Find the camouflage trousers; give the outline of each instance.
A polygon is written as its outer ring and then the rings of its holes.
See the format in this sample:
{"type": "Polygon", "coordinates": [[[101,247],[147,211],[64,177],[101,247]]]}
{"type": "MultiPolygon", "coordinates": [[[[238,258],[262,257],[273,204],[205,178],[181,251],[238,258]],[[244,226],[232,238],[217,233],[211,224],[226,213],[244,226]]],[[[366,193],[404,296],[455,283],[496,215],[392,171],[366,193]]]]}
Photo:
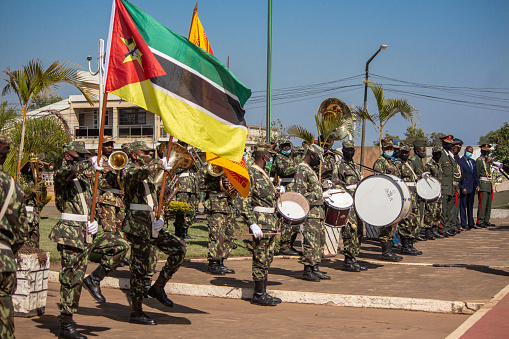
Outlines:
{"type": "Polygon", "coordinates": [[[291,243],[291,239],[300,232],[300,228],[299,225],[293,225],[286,222],[282,222],[281,224],[280,249],[289,248],[294,244],[291,243]]]}
{"type": "Polygon", "coordinates": [[[398,222],[394,224],[385,226],[379,228],[380,233],[379,234],[379,241],[383,243],[384,242],[390,242],[394,239],[394,235],[395,235],[398,228],[398,222]]]}
{"type": "Polygon", "coordinates": [[[130,269],[131,273],[130,284],[130,294],[132,298],[140,297],[144,295],[144,280],[152,277],[155,272],[155,267],[157,260],[157,256],[156,249],[158,249],[168,256],[166,262],[161,271],[159,276],[166,283],[179,268],[184,259],[186,252],[186,245],[178,238],[167,230],[164,229],[159,232],[158,238],[144,238],[128,234],[127,236],[131,245],[131,258],[130,269]]]}
{"type": "Polygon", "coordinates": [[[426,207],[427,203],[424,199],[420,198],[419,199],[418,201],[419,205],[419,226],[425,229],[434,227],[433,226],[433,224],[429,223],[427,223],[425,218],[426,212],[426,207]]]}
{"type": "Polygon", "coordinates": [[[0,338],[4,339],[9,339],[14,338],[14,313],[12,301],[12,295],[16,288],[16,272],[0,272],[0,338]]]}
{"type": "Polygon", "coordinates": [[[40,213],[35,207],[33,211],[27,211],[27,223],[28,225],[27,230],[28,234],[26,235],[25,240],[24,246],[30,247],[39,248],[40,236],[40,230],[39,232],[40,224],[40,213]]]}
{"type": "Polygon", "coordinates": [[[209,234],[208,245],[209,249],[208,254],[208,259],[215,260],[227,259],[231,250],[231,244],[234,232],[234,228],[230,219],[230,215],[225,213],[212,212],[207,215],[208,228],[209,234]]]}
{"type": "Polygon", "coordinates": [[[184,202],[189,204],[190,206],[189,210],[185,213],[177,213],[175,217],[174,228],[175,226],[175,232],[177,232],[177,229],[188,229],[192,224],[195,217],[196,209],[198,205],[199,201],[198,195],[193,193],[179,192],[176,196],[175,201],[184,202]]]}
{"type": "Polygon", "coordinates": [[[341,229],[341,234],[343,241],[344,248],[343,250],[344,254],[350,256],[351,258],[355,258],[358,256],[360,249],[360,241],[363,235],[363,225],[361,220],[356,215],[354,211],[350,211],[349,219],[346,225],[341,229]]]}
{"type": "Polygon", "coordinates": [[[97,204],[97,213],[99,216],[101,221],[101,225],[104,231],[104,232],[108,232],[123,236],[125,238],[121,231],[123,221],[124,221],[126,213],[124,208],[112,205],[104,204],[97,204]]]}
{"type": "Polygon", "coordinates": [[[101,255],[101,259],[100,264],[106,273],[114,271],[125,256],[129,247],[127,241],[112,233],[104,232],[100,232],[94,237],[93,242],[83,249],[78,248],[68,245],[58,244],[57,248],[61,256],[61,266],[59,280],[61,285],[60,294],[61,301],[60,310],[61,314],[72,314],[77,312],[83,281],[91,252],[97,253],[101,255]]]}
{"type": "Polygon", "coordinates": [[[425,206],[424,217],[424,224],[426,225],[430,225],[430,227],[437,226],[439,225],[441,216],[441,200],[440,198],[434,201],[426,202],[425,206]]]}
{"type": "Polygon", "coordinates": [[[412,202],[412,206],[411,211],[408,217],[399,222],[398,227],[399,225],[399,234],[406,238],[413,239],[418,236],[419,226],[420,228],[419,209],[419,205],[417,199],[418,199],[417,194],[415,190],[411,190],[412,202]]]}
{"type": "Polygon", "coordinates": [[[252,242],[253,249],[252,272],[252,276],[254,281],[262,281],[267,279],[268,275],[268,271],[273,260],[274,254],[274,250],[276,242],[276,235],[265,235],[260,238],[253,238],[253,244],[252,242]]]}
{"type": "Polygon", "coordinates": [[[313,266],[319,264],[321,261],[324,245],[325,247],[325,227],[324,220],[317,218],[308,218],[303,222],[303,243],[302,250],[303,254],[302,263],[305,265],[313,266]]]}

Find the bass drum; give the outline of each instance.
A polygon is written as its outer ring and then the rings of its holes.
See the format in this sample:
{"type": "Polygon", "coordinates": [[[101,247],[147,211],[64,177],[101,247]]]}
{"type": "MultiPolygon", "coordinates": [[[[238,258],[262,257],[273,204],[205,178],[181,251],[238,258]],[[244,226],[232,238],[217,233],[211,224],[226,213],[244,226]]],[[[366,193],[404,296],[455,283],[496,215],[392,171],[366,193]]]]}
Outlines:
{"type": "Polygon", "coordinates": [[[393,175],[380,174],[382,175],[374,175],[367,177],[360,182],[354,194],[354,203],[357,214],[364,222],[377,227],[381,227],[397,223],[405,218],[410,214],[412,206],[412,200],[410,190],[403,180],[393,175]]]}
{"type": "Polygon", "coordinates": [[[436,178],[429,176],[424,177],[417,181],[416,186],[416,190],[418,195],[423,199],[430,202],[439,199],[441,196],[441,184],[436,178]]]}
{"type": "Polygon", "coordinates": [[[307,217],[309,213],[310,207],[309,203],[305,197],[302,194],[294,192],[285,192],[277,201],[277,210],[279,215],[283,218],[285,222],[295,225],[302,223],[307,217]]]}

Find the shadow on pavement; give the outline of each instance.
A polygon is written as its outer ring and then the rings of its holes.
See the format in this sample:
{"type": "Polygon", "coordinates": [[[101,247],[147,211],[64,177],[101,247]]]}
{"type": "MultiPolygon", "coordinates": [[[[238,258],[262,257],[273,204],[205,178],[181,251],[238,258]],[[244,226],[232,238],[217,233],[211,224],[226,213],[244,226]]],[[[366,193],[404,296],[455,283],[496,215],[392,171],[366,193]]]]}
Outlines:
{"type": "Polygon", "coordinates": [[[467,266],[466,269],[468,270],[472,270],[484,273],[497,275],[502,276],[509,276],[509,272],[503,270],[491,268],[488,266],[478,266],[472,265],[474,266],[467,266]]]}

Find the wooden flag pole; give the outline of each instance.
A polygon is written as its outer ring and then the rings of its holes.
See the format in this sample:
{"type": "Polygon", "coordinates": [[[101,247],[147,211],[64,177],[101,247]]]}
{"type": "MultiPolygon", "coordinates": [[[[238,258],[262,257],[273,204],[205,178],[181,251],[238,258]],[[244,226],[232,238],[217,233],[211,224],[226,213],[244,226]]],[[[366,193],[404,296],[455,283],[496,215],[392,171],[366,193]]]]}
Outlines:
{"type": "MultiPolygon", "coordinates": [[[[156,217],[156,219],[159,219],[162,211],[162,207],[166,182],[167,176],[168,171],[164,171],[161,184],[161,188],[159,197],[158,202],[156,217]]],[[[166,155],[166,159],[170,160],[169,159],[172,147],[173,137],[174,136],[170,136],[168,142],[167,150],[166,155]]],[[[152,231],[152,235],[153,239],[158,237],[158,232],[153,229],[152,231]]]]}
{"type": "MultiPolygon", "coordinates": [[[[98,165],[102,156],[102,150],[104,135],[105,119],[105,115],[107,104],[107,99],[108,93],[104,91],[103,101],[101,111],[101,115],[99,137],[99,141],[97,155],[97,163],[98,165]]],[[[99,171],[95,171],[94,187],[93,192],[91,209],[90,216],[90,222],[94,222],[95,214],[97,199],[97,195],[99,179],[99,171]]],[[[86,239],[86,243],[92,243],[93,237],[88,231],[88,227],[87,226],[86,239]]]]}

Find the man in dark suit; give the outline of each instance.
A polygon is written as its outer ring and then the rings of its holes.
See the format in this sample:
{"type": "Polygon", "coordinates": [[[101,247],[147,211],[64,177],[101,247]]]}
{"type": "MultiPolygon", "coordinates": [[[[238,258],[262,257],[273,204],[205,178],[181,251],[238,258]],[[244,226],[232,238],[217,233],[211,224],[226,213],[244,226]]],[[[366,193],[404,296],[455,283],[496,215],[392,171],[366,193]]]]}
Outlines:
{"type": "Polygon", "coordinates": [[[462,175],[462,180],[459,186],[460,192],[460,207],[461,229],[468,230],[471,228],[482,228],[475,225],[473,217],[473,207],[475,192],[479,190],[479,180],[477,174],[476,165],[475,161],[471,158],[473,153],[473,147],[468,145],[465,149],[464,156],[460,158],[460,162],[459,163],[462,175]]]}

